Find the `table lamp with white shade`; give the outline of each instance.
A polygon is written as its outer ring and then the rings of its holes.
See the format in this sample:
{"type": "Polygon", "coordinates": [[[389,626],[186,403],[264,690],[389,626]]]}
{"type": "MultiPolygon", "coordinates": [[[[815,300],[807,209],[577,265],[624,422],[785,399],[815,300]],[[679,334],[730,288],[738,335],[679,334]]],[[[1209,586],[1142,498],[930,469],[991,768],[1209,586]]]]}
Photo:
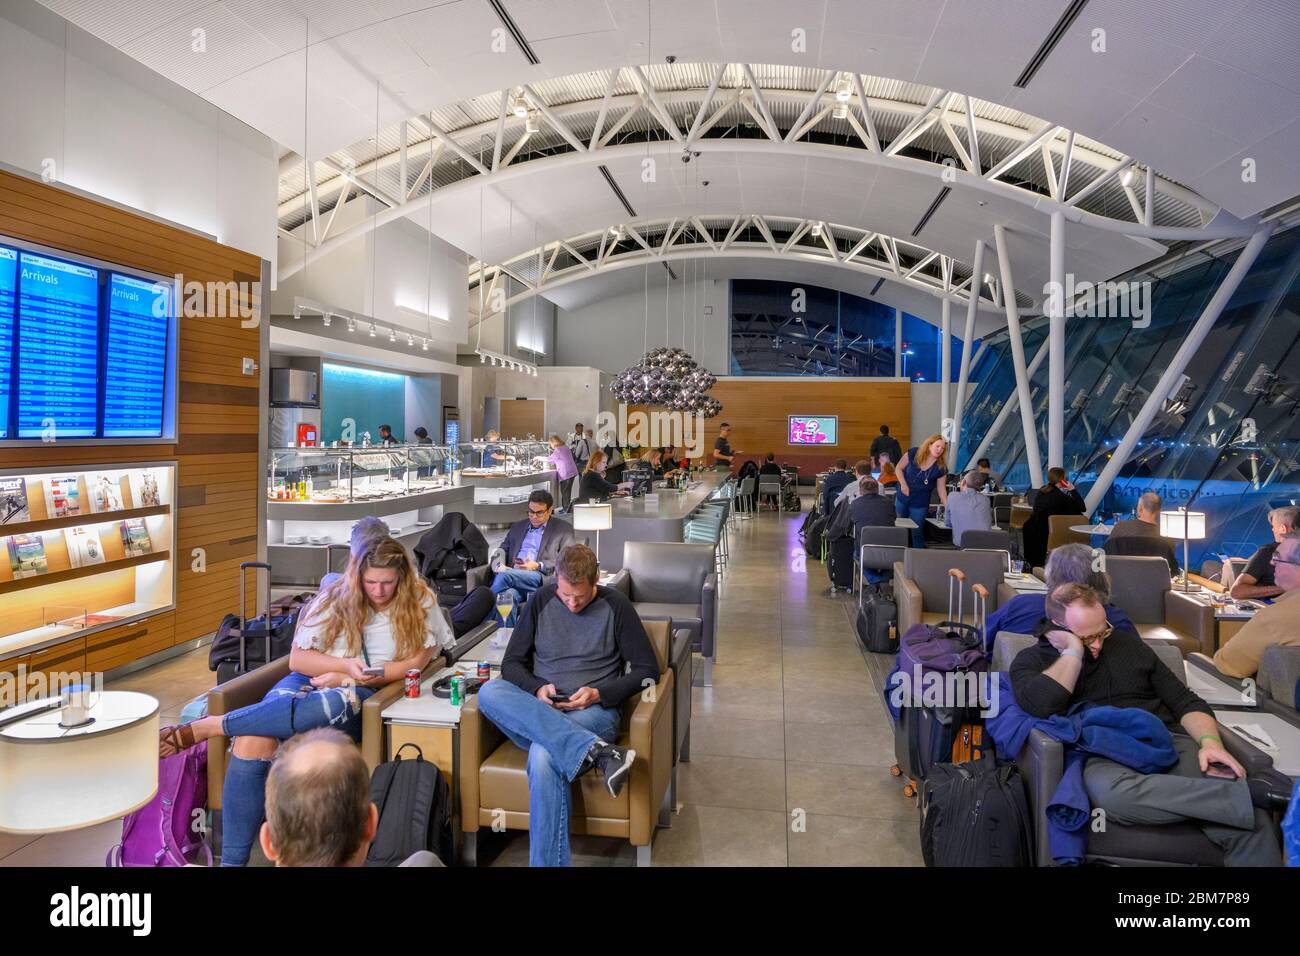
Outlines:
{"type": "Polygon", "coordinates": [[[1183,555],[1182,570],[1179,580],[1184,591],[1192,590],[1188,568],[1190,540],[1203,540],[1206,536],[1206,514],[1201,512],[1191,512],[1184,509],[1173,511],[1161,511],[1159,517],[1160,532],[1162,536],[1176,539],[1181,538],[1183,542],[1183,555]]]}
{"type": "MultiPolygon", "coordinates": [[[[90,693],[87,721],[72,728],[62,727],[60,709],[41,711],[37,701],[33,716],[0,726],[0,833],[41,834],[84,828],[123,817],[150,802],[158,789],[159,703],[154,697],[139,692],[90,693]]],[[[0,716],[12,717],[19,707],[0,716]]]]}
{"type": "Polygon", "coordinates": [[[596,531],[596,546],[595,551],[599,564],[599,534],[601,530],[609,530],[612,526],[612,505],[608,503],[590,503],[586,504],[575,504],[572,508],[573,527],[575,531],[596,531]]]}

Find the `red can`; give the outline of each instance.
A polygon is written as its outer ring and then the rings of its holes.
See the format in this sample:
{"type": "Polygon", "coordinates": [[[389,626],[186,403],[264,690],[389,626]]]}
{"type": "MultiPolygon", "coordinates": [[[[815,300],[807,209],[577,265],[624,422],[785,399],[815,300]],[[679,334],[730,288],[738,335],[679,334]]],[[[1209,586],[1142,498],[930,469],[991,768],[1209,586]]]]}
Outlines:
{"type": "Polygon", "coordinates": [[[491,666],[489,662],[483,661],[479,661],[477,664],[477,678],[481,680],[489,680],[491,677],[491,666]]]}
{"type": "Polygon", "coordinates": [[[413,668],[407,671],[405,677],[405,696],[408,698],[418,698],[420,695],[420,670],[413,668]]]}

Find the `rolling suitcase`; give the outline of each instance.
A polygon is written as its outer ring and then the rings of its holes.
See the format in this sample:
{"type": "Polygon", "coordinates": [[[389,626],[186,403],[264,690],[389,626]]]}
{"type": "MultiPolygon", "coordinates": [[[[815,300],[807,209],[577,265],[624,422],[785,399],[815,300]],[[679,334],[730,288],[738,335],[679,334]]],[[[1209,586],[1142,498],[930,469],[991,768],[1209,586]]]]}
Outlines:
{"type": "Polygon", "coordinates": [[[964,623],[962,586],[966,576],[958,569],[950,569],[949,619],[934,625],[916,624],[902,637],[896,670],[886,681],[886,695],[897,718],[894,743],[897,763],[891,769],[891,775],[906,777],[903,796],[912,797],[933,766],[942,763],[957,763],[980,759],[986,750],[978,699],[948,700],[947,688],[977,689],[978,675],[988,671],[981,641],[986,619],[987,590],[981,585],[973,585],[973,620],[979,621],[979,627],[964,623]],[[944,688],[942,703],[934,704],[925,685],[915,686],[919,679],[924,682],[934,681],[944,688]],[[957,592],[956,619],[952,619],[954,586],[957,592]],[[958,675],[950,684],[947,674],[958,675]]]}
{"type": "Polygon", "coordinates": [[[897,654],[899,646],[897,627],[897,608],[892,591],[892,586],[886,583],[871,585],[864,584],[862,600],[855,624],[856,634],[864,649],[873,653],[897,654]]]}
{"type": "Polygon", "coordinates": [[[831,586],[831,594],[838,590],[851,591],[853,587],[854,573],[854,537],[850,534],[839,538],[829,544],[827,568],[831,586]]]}
{"type": "Polygon", "coordinates": [[[1015,764],[997,765],[991,760],[936,765],[922,788],[920,833],[923,858],[926,866],[988,867],[1024,867],[1033,865],[1034,851],[1033,820],[1023,778],[1015,764]]]}
{"type": "Polygon", "coordinates": [[[291,648],[297,619],[303,605],[298,604],[277,615],[270,598],[270,565],[262,562],[243,562],[240,566],[240,585],[239,614],[226,614],[217,630],[209,650],[209,667],[218,674],[215,682],[219,685],[288,654],[291,648]],[[246,608],[246,571],[251,568],[256,573],[264,569],[267,573],[264,617],[250,619],[244,616],[246,608]]]}

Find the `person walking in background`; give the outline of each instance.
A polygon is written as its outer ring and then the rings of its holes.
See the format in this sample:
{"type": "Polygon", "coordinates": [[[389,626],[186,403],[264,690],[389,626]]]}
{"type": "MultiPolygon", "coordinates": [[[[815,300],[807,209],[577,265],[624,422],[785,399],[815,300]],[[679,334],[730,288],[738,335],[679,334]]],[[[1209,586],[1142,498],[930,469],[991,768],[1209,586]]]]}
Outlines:
{"type": "Polygon", "coordinates": [[[558,435],[550,435],[549,442],[551,452],[547,459],[548,463],[555,467],[557,474],[557,479],[561,500],[561,511],[567,511],[571,504],[572,488],[578,469],[570,448],[562,441],[558,435]]]}
{"type": "Polygon", "coordinates": [[[592,441],[586,436],[583,423],[579,422],[575,425],[573,438],[569,446],[576,468],[580,471],[584,469],[592,451],[592,441]]]}
{"type": "Polygon", "coordinates": [[[725,422],[720,425],[718,437],[715,441],[712,453],[712,461],[717,470],[731,470],[736,456],[740,451],[733,450],[729,441],[731,426],[725,422]]]}
{"type": "Polygon", "coordinates": [[[924,548],[924,527],[933,490],[937,489],[941,505],[947,505],[945,454],[947,449],[947,442],[940,434],[932,434],[921,445],[911,448],[902,457],[896,470],[898,478],[898,491],[894,499],[897,516],[910,518],[916,524],[911,533],[912,548],[924,548]]]}
{"type": "Polygon", "coordinates": [[[902,456],[901,446],[897,440],[891,436],[888,425],[880,425],[880,433],[873,441],[869,449],[869,456],[873,464],[878,467],[882,466],[885,460],[897,466],[902,456]]]}

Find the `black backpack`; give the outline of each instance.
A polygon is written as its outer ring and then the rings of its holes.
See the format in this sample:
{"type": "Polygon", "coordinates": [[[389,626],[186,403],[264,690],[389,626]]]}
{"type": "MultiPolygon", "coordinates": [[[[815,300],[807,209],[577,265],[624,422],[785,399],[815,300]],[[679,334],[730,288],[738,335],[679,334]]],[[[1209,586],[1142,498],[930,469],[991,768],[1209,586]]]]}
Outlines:
{"type": "Polygon", "coordinates": [[[874,585],[864,584],[862,603],[855,622],[855,627],[858,639],[868,652],[896,654],[899,648],[899,636],[897,632],[897,607],[890,582],[874,585]]]}
{"type": "Polygon", "coordinates": [[[1015,763],[998,765],[990,758],[958,764],[943,763],[932,766],[921,787],[921,848],[926,866],[947,867],[1026,867],[1034,864],[1034,838],[1031,814],[1022,777],[1015,763]]]}
{"type": "Polygon", "coordinates": [[[375,769],[371,783],[371,797],[379,812],[378,828],[364,864],[371,867],[397,867],[418,850],[432,851],[446,866],[452,862],[451,800],[448,784],[435,764],[425,761],[419,746],[409,743],[402,746],[393,759],[375,769]],[[400,753],[408,747],[415,748],[416,758],[403,760],[400,753]]]}

